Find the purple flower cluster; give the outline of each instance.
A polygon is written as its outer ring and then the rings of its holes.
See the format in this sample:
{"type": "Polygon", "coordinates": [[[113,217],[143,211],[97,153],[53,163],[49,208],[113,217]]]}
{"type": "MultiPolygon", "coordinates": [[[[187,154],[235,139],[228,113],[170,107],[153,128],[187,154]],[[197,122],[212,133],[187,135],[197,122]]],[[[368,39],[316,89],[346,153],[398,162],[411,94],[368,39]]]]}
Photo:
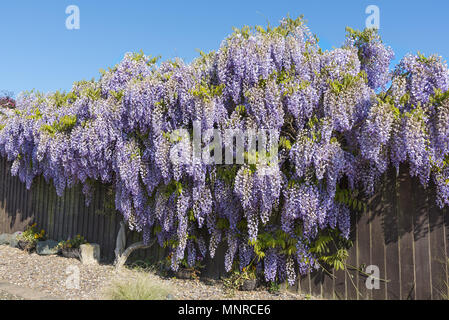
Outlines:
{"type": "MultiPolygon", "coordinates": [[[[449,204],[449,75],[447,65],[438,56],[407,55],[392,73],[389,68],[394,52],[384,45],[377,34],[351,34],[343,47],[323,52],[301,19],[284,19],[277,28],[239,29],[223,41],[218,51],[202,55],[189,64],[177,59],[156,64],[155,60],[142,54],[127,54],[119,65],[103,73],[99,81],[76,82],[68,94],[23,93],[17,100],[16,112],[2,121],[0,129],[0,154],[12,162],[12,172],[30,187],[34,178],[41,175],[55,185],[58,195],[76,184],[82,184],[87,203],[91,199],[94,180],[112,185],[115,192],[115,206],[131,228],[143,233],[144,242],[156,236],[158,243],[171,249],[172,268],[176,270],[184,259],[190,267],[209,254],[212,258],[221,242],[226,244],[225,267],[229,272],[236,264],[242,270],[255,262],[267,281],[287,280],[293,285],[298,273],[303,274],[318,266],[317,258],[308,250],[323,230],[336,228],[342,237],[349,238],[351,223],[349,207],[337,195],[340,189],[374,191],[379,177],[392,165],[397,167],[406,161],[410,166],[410,175],[418,176],[423,186],[433,180],[437,186],[439,206],[449,204]],[[196,127],[202,134],[201,149],[205,149],[212,138],[211,129],[223,132],[233,129],[249,132],[269,129],[280,142],[279,163],[216,165],[196,159],[189,135],[196,127]],[[276,235],[280,232],[296,242],[287,250],[276,242],[265,248],[258,247],[267,234],[276,235]],[[391,79],[389,91],[383,89],[391,79]]],[[[232,142],[224,138],[221,145],[232,142]]]]}

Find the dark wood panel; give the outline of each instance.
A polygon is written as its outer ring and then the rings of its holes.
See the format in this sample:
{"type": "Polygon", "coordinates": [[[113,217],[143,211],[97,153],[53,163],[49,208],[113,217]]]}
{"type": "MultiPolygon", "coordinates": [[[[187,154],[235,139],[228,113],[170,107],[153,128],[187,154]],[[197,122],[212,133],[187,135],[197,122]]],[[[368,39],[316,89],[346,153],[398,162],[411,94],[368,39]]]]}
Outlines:
{"type": "Polygon", "coordinates": [[[311,293],[310,278],[310,274],[305,274],[307,275],[302,275],[299,280],[299,289],[302,294],[306,295],[310,295],[311,293]]]}
{"type": "Polygon", "coordinates": [[[51,228],[51,215],[49,214],[49,210],[50,190],[44,178],[42,176],[41,180],[42,190],[42,198],[43,204],[41,208],[45,215],[45,220],[44,225],[45,223],[48,232],[50,232],[51,228]]]}
{"type": "Polygon", "coordinates": [[[334,282],[335,275],[333,270],[328,270],[328,273],[324,272],[324,278],[322,288],[322,297],[326,299],[336,299],[335,295],[334,290],[335,287],[334,282]]]}
{"type": "Polygon", "coordinates": [[[447,264],[446,271],[446,280],[444,284],[447,288],[447,292],[445,296],[445,300],[449,300],[449,210],[446,206],[443,211],[444,222],[444,226],[445,242],[445,259],[447,264]]]}
{"type": "Polygon", "coordinates": [[[396,178],[396,169],[391,169],[387,175],[386,185],[384,189],[384,202],[387,207],[382,211],[383,237],[385,250],[386,260],[385,272],[386,276],[386,299],[391,300],[400,300],[400,275],[399,252],[399,245],[398,241],[399,237],[398,222],[398,206],[396,178]]]}
{"type": "Polygon", "coordinates": [[[10,170],[9,164],[5,161],[5,173],[6,171],[5,180],[5,186],[6,184],[5,191],[4,203],[5,213],[5,221],[4,232],[9,232],[13,230],[10,230],[10,218],[13,214],[13,213],[10,207],[9,195],[11,194],[11,186],[12,188],[11,179],[11,175],[9,174],[10,170]]]}
{"type": "Polygon", "coordinates": [[[324,273],[322,270],[318,270],[311,273],[310,276],[311,294],[316,297],[322,297],[324,277],[324,273]]]}
{"type": "Polygon", "coordinates": [[[341,270],[335,271],[335,269],[333,273],[334,275],[334,280],[333,299],[340,300],[345,300],[346,298],[346,272],[345,270],[341,270]]]}
{"type": "Polygon", "coordinates": [[[84,196],[80,189],[79,195],[79,199],[80,203],[79,208],[80,220],[79,233],[89,241],[89,240],[87,237],[87,230],[86,232],[87,227],[87,223],[86,219],[87,219],[86,213],[87,209],[84,196]]]}
{"type": "Polygon", "coordinates": [[[0,158],[0,211],[0,232],[5,234],[6,230],[7,216],[7,212],[5,209],[5,194],[6,184],[4,183],[6,179],[5,174],[6,168],[5,164],[5,160],[2,158],[0,158]]]}
{"type": "MultiPolygon", "coordinates": [[[[358,241],[357,242],[358,235],[357,228],[358,230],[358,221],[360,214],[353,213],[351,216],[352,227],[351,234],[351,239],[353,242],[353,246],[349,250],[349,256],[347,260],[347,267],[344,273],[344,278],[340,279],[345,282],[345,290],[344,299],[351,300],[357,300],[359,295],[358,292],[358,280],[357,263],[358,241]]],[[[337,284],[340,280],[338,279],[336,280],[337,284]]]]}
{"type": "Polygon", "coordinates": [[[429,232],[430,232],[428,210],[429,206],[428,202],[427,191],[421,186],[419,181],[416,178],[412,180],[412,186],[413,192],[412,201],[414,205],[413,212],[413,225],[414,247],[415,283],[415,298],[421,300],[432,299],[431,276],[431,270],[430,265],[431,261],[429,243],[430,245],[429,232]]]}
{"type": "Polygon", "coordinates": [[[401,286],[401,299],[404,300],[415,299],[415,273],[414,269],[413,226],[413,203],[411,198],[412,192],[412,183],[405,168],[402,168],[398,177],[399,182],[398,195],[398,224],[400,237],[399,240],[399,250],[400,254],[399,258],[400,264],[401,286]]]}
{"type": "Polygon", "coordinates": [[[54,229],[55,239],[59,241],[59,240],[63,240],[61,236],[60,237],[61,231],[60,233],[61,223],[61,219],[62,217],[60,215],[61,210],[60,209],[61,201],[60,196],[59,198],[55,192],[54,197],[54,210],[53,208],[54,216],[54,229]]]}
{"type": "Polygon", "coordinates": [[[62,237],[63,237],[73,238],[72,231],[68,228],[71,227],[71,213],[69,209],[70,205],[70,194],[72,190],[70,189],[65,189],[62,204],[62,214],[64,218],[63,223],[62,233],[62,237]]]}
{"type": "Polygon", "coordinates": [[[76,212],[74,206],[75,208],[76,201],[75,203],[75,198],[76,188],[71,188],[68,193],[68,197],[66,205],[67,211],[68,211],[69,219],[67,224],[68,228],[68,236],[74,238],[77,234],[75,229],[74,231],[74,223],[76,212]]]}
{"type": "Polygon", "coordinates": [[[111,248],[108,252],[106,256],[106,257],[109,261],[113,261],[115,259],[115,255],[114,251],[116,246],[116,239],[120,226],[119,224],[120,218],[115,215],[116,214],[111,214],[109,220],[109,230],[108,234],[109,238],[108,242],[111,244],[111,248]]]}
{"type": "Polygon", "coordinates": [[[371,257],[370,258],[371,237],[370,222],[369,218],[370,214],[368,213],[361,213],[357,228],[357,241],[358,245],[357,250],[357,267],[360,272],[357,272],[358,294],[359,292],[358,300],[366,300],[372,298],[372,291],[367,289],[366,283],[367,277],[365,274],[366,267],[370,265],[371,257]]]}
{"type": "Polygon", "coordinates": [[[57,238],[57,220],[56,222],[57,217],[56,212],[57,196],[54,188],[51,184],[48,190],[48,207],[47,209],[49,213],[49,227],[52,233],[52,238],[56,239],[54,240],[60,240],[58,239],[57,238]]]}
{"type": "MultiPolygon", "coordinates": [[[[379,267],[379,288],[372,288],[372,298],[376,300],[382,300],[386,299],[386,282],[382,280],[386,278],[386,260],[384,242],[383,232],[382,227],[382,217],[378,214],[377,209],[371,213],[370,217],[371,221],[370,223],[371,227],[371,258],[370,265],[379,267]]],[[[373,204],[373,205],[381,207],[383,203],[382,203],[381,199],[377,199],[378,203],[373,204]]]]}
{"type": "Polygon", "coordinates": [[[433,187],[432,189],[428,191],[429,203],[429,231],[430,229],[429,237],[430,241],[431,275],[432,299],[440,300],[441,299],[446,299],[448,287],[447,283],[447,265],[446,246],[444,224],[444,212],[442,215],[442,210],[437,207],[436,202],[435,191],[433,187]]]}
{"type": "Polygon", "coordinates": [[[80,235],[85,236],[83,232],[83,216],[84,204],[84,200],[81,193],[80,187],[78,187],[77,189],[76,187],[75,200],[76,219],[75,228],[75,233],[80,235]]]}

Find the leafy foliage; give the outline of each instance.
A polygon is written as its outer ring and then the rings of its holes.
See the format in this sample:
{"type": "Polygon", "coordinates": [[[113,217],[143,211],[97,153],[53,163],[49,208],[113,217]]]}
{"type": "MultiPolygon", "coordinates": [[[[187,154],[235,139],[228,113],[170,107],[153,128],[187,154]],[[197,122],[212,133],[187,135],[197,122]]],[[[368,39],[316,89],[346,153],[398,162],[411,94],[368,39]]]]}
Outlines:
{"type": "Polygon", "coordinates": [[[18,240],[26,242],[30,244],[35,244],[39,241],[41,241],[45,240],[46,236],[45,234],[45,230],[37,230],[37,224],[35,223],[29,227],[17,237],[18,240]]]}
{"type": "Polygon", "coordinates": [[[80,246],[87,243],[87,241],[83,236],[79,235],[78,235],[74,237],[74,238],[59,242],[58,244],[58,248],[59,250],[68,249],[76,249],[80,248],[80,246]]]}

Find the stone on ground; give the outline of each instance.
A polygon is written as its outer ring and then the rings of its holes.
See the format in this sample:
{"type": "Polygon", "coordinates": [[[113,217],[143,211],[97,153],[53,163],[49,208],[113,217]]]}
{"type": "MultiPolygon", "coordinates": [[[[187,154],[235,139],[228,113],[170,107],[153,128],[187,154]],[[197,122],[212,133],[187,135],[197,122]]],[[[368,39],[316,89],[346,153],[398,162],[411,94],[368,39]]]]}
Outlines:
{"type": "Polygon", "coordinates": [[[0,234],[0,245],[9,245],[10,241],[11,241],[12,235],[10,234],[0,234]]]}
{"type": "Polygon", "coordinates": [[[37,254],[42,255],[54,255],[58,253],[58,249],[57,248],[58,242],[53,240],[49,240],[45,241],[39,241],[36,246],[36,250],[37,254]]]}
{"type": "Polygon", "coordinates": [[[22,232],[18,231],[20,232],[15,232],[12,236],[9,243],[9,246],[14,248],[18,248],[18,239],[17,239],[20,234],[22,234],[22,232]]]}
{"type": "Polygon", "coordinates": [[[100,245],[98,244],[84,244],[80,246],[80,259],[82,264],[84,265],[99,264],[100,262],[100,245]]]}

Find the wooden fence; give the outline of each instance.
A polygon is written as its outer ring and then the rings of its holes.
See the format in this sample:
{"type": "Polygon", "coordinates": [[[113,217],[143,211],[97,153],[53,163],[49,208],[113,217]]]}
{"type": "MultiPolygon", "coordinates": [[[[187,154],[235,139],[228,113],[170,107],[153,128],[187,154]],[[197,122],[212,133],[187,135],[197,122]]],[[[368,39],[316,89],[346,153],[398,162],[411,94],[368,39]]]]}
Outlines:
{"type": "Polygon", "coordinates": [[[358,215],[354,214],[352,223],[354,227],[351,233],[354,244],[347,262],[349,268],[345,271],[335,271],[330,275],[324,272],[316,272],[301,279],[298,285],[300,291],[315,295],[320,295],[326,298],[347,299],[405,300],[410,299],[448,299],[449,293],[448,276],[449,236],[449,212],[446,208],[441,211],[436,204],[434,186],[424,189],[416,178],[409,177],[407,169],[402,167],[398,175],[393,169],[386,174],[377,192],[369,201],[369,212],[358,215]],[[366,282],[372,283],[365,273],[367,266],[378,266],[380,282],[379,288],[368,289],[366,282]]]}
{"type": "MultiPolygon", "coordinates": [[[[351,235],[354,245],[350,250],[347,269],[328,272],[319,271],[300,278],[296,286],[288,289],[330,299],[446,299],[449,295],[448,275],[449,237],[449,210],[436,207],[434,188],[423,189],[417,180],[409,177],[404,167],[397,176],[396,170],[390,170],[379,187],[377,193],[369,200],[367,213],[353,215],[353,229],[351,235]],[[377,289],[373,280],[366,273],[366,268],[371,265],[378,268],[380,281],[377,289]],[[367,282],[373,285],[372,289],[368,289],[367,282]]],[[[84,206],[85,201],[79,187],[66,190],[63,197],[57,197],[54,187],[45,183],[42,177],[34,182],[30,191],[15,177],[10,176],[10,163],[0,158],[0,233],[10,233],[21,230],[31,223],[36,222],[39,228],[46,230],[50,238],[60,240],[80,234],[86,237],[90,243],[100,243],[104,262],[111,262],[114,257],[115,241],[119,226],[120,217],[116,214],[109,214],[105,205],[108,195],[104,186],[99,186],[95,191],[92,203],[89,207],[84,206]]],[[[225,244],[218,249],[215,259],[207,261],[206,275],[214,277],[224,276],[224,260],[225,244]]],[[[155,261],[162,258],[165,253],[163,249],[156,248],[137,252],[130,259],[148,259],[155,261]]],[[[128,243],[140,241],[140,234],[128,232],[128,243]]]]}

